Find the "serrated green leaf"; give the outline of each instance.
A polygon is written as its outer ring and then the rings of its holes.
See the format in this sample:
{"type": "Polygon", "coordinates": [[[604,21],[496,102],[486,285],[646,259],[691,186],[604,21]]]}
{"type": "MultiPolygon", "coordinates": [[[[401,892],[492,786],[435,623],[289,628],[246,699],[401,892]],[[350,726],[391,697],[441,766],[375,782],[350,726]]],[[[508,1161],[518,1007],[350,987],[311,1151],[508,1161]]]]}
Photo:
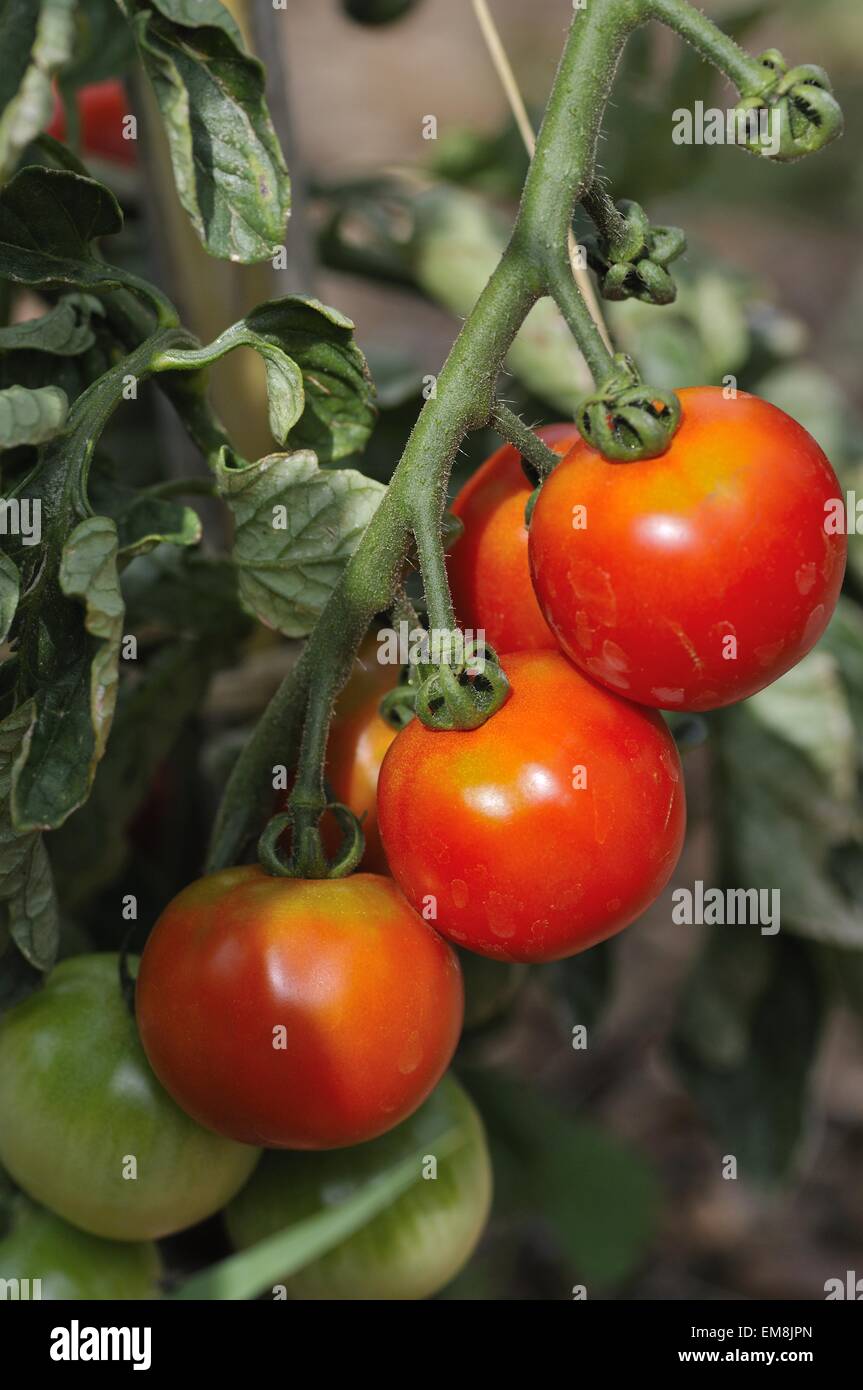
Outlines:
{"type": "Polygon", "coordinates": [[[104,317],[104,309],[99,300],[89,295],[69,294],[61,297],[55,306],[39,317],[0,328],[0,353],[25,350],[66,357],[79,355],[90,349],[96,340],[91,321],[92,317],[104,317]]]}
{"type": "Polygon", "coordinates": [[[9,556],[0,551],[0,646],[6,641],[14,618],[18,603],[20,588],[20,578],[17,567],[9,556]]]}
{"type": "Polygon", "coordinates": [[[179,198],[210,254],[247,264],[272,257],[284,243],[286,222],[290,209],[290,181],[264,98],[264,67],[244,51],[238,28],[223,7],[212,0],[183,0],[120,0],[135,35],[139,53],[154,88],[168,138],[179,198]]]}
{"type": "Polygon", "coordinates": [[[25,444],[34,445],[47,441],[61,432],[68,414],[68,402],[65,392],[54,386],[48,386],[32,389],[20,385],[16,385],[0,391],[0,449],[11,449],[25,444]]]}
{"type": "Polygon", "coordinates": [[[160,364],[182,370],[198,370],[239,347],[250,347],[261,355],[266,365],[270,427],[276,442],[314,450],[321,461],[329,462],[363,450],[375,422],[374,390],[363,355],[353,340],[354,323],[335,309],[305,296],[292,296],[260,305],[201,350],[176,350],[164,354],[160,364]]]}
{"type": "MultiPolygon", "coordinates": [[[[49,969],[55,958],[59,932],[57,910],[51,874],[41,837],[38,833],[17,834],[11,822],[11,791],[15,772],[25,752],[35,724],[36,711],[34,702],[30,701],[19,707],[0,724],[0,926],[7,928],[16,947],[29,965],[41,972],[49,969]]],[[[0,959],[0,965],[6,966],[5,959],[0,959]]]]}
{"type": "Polygon", "coordinates": [[[47,124],[53,109],[52,77],[68,59],[72,51],[76,0],[5,0],[0,9],[0,48],[4,65],[9,64],[15,85],[10,80],[0,83],[2,110],[0,117],[0,179],[5,179],[14,168],[20,154],[33,137],[47,124]]]}
{"type": "Polygon", "coordinates": [[[233,556],[239,575],[240,596],[245,606],[264,624],[292,637],[308,635],[336,584],[344,564],[357,546],[385,490],[382,485],[353,470],[321,470],[313,453],[273,454],[249,465],[232,466],[224,450],[216,471],[218,489],[233,511],[236,523],[233,556]]]}
{"type": "Polygon", "coordinates": [[[723,1152],[738,1158],[738,1177],[748,1181],[776,1182],[788,1173],[805,1131],[809,1082],[823,1020],[822,998],[808,947],[788,936],[763,937],[753,928],[728,925],[714,928],[684,990],[673,1034],[672,1055],[688,1090],[709,1121],[723,1152]]]}
{"type": "Polygon", "coordinates": [[[61,593],[70,603],[57,603],[42,626],[38,647],[36,717],[21,764],[17,767],[13,795],[13,821],[19,832],[57,827],[86,799],[110,729],[117,694],[118,660],[124,610],[117,574],[117,529],[112,519],[91,516],[73,529],[63,549],[58,576],[61,593]],[[77,605],[83,604],[83,622],[77,605]]]}

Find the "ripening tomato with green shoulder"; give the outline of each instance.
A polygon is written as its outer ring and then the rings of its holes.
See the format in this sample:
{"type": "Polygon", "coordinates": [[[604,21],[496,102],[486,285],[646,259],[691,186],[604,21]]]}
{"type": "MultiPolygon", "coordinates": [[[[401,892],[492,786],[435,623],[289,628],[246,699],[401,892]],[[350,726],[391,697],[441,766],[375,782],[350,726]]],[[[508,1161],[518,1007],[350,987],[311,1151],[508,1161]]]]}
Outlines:
{"type": "Polygon", "coordinates": [[[449,946],[408,904],[388,877],[362,873],[339,879],[304,880],[270,876],[254,865],[220,871],[191,884],[166,907],[145,945],[137,982],[136,1003],[141,1036],[150,1064],[170,1094],[198,1123],[238,1141],[273,1147],[323,1149],[364,1142],[391,1129],[420,1105],[449,1066],[463,1023],[463,987],[458,962],[449,946]]]}
{"type": "Polygon", "coordinates": [[[841,487],[823,451],[802,426],[773,405],[740,391],[729,399],[720,387],[681,389],[682,422],[667,451],[659,457],[627,463],[611,462],[580,440],[544,483],[531,519],[529,549],[533,583],[545,616],[564,652],[588,675],[626,698],[654,707],[698,711],[724,706],[756,693],[794,666],[818,642],[834,610],[843,581],[847,538],[827,523],[841,487]]]}
{"type": "MultiPolygon", "coordinates": [[[[521,454],[509,443],[488,458],[461,489],[450,508],[465,528],[447,558],[447,569],[453,601],[460,626],[476,631],[484,629],[486,642],[498,652],[554,648],[555,639],[543,617],[530,580],[528,557],[528,533],[524,510],[533,490],[522,467],[521,454]]],[[[535,432],[553,451],[565,455],[579,436],[574,423],[543,426],[535,432]]]]}
{"type": "Polygon", "coordinates": [[[0,1017],[0,1161],[25,1194],[84,1231],[110,1239],[134,1241],[157,1239],[198,1223],[221,1208],[247,1179],[259,1157],[258,1150],[220,1137],[196,1124],[166,1093],[149,1066],[120,986],[118,955],[108,953],[73,957],[59,962],[45,985],[0,1017]]]}
{"type": "Polygon", "coordinates": [[[405,1161],[414,1160],[418,1171],[412,1185],[350,1236],[309,1265],[281,1279],[290,1298],[304,1300],[415,1300],[432,1296],[449,1283],[470,1258],[486,1224],[492,1196],[492,1167],[480,1116],[462,1087],[448,1075],[414,1114],[383,1137],[358,1147],[316,1155],[268,1151],[255,1175],[226,1210],[226,1225],[233,1245],[240,1250],[333,1208],[405,1161]],[[437,1156],[436,1146],[447,1135],[457,1146],[437,1156]],[[429,1159],[436,1159],[434,1174],[430,1176],[429,1159]]]}
{"type": "Polygon", "coordinates": [[[395,880],[413,905],[435,904],[435,927],[456,944],[490,957],[526,963],[561,959],[600,942],[630,924],[661,893],[677,862],[685,831],[685,792],[678,750],[661,716],[615,696],[587,678],[556,651],[503,654],[502,664],[512,686],[508,700],[484,725],[471,731],[432,731],[415,719],[398,734],[385,758],[379,782],[379,817],[384,845],[395,880]]]}
{"type": "Polygon", "coordinates": [[[11,1203],[8,1226],[0,1234],[0,1281],[29,1281],[30,1297],[44,1300],[149,1300],[159,1297],[160,1257],[155,1243],[108,1240],[77,1229],[43,1207],[34,1204],[21,1194],[16,1194],[11,1203]]]}

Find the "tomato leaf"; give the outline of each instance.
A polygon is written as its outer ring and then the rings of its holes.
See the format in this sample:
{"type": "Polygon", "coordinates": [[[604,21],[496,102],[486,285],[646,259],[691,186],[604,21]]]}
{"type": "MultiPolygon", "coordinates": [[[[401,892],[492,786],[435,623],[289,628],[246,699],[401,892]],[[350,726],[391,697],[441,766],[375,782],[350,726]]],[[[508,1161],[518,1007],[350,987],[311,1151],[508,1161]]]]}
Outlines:
{"type": "Polygon", "coordinates": [[[124,220],[114,194],[99,182],[70,170],[27,165],[0,190],[0,275],[14,282],[41,288],[72,286],[86,290],[108,290],[126,287],[141,297],[160,315],[166,302],[156,289],[128,272],[99,259],[92,243],[98,238],[120,232],[124,220]]]}
{"type": "Polygon", "coordinates": [[[642,1157],[594,1124],[574,1119],[533,1089],[484,1070],[471,1068],[465,1075],[466,1084],[482,1115],[490,1140],[499,1206],[517,1215],[542,1213],[550,1235],[571,1265],[572,1282],[586,1282],[589,1290],[612,1287],[627,1277],[647,1252],[659,1214],[660,1192],[654,1172],[642,1157]]]}
{"type": "Polygon", "coordinates": [[[17,567],[9,556],[0,551],[0,646],[5,642],[11,628],[19,600],[20,578],[17,567]]]}
{"type": "Polygon", "coordinates": [[[74,52],[71,62],[64,64],[61,81],[64,91],[113,78],[133,61],[135,56],[135,45],[127,24],[118,9],[116,0],[87,0],[86,5],[77,6],[74,52]]]}
{"type": "Polygon", "coordinates": [[[843,599],[819,649],[766,690],[739,705],[712,716],[723,885],[738,887],[768,886],[781,892],[781,928],[835,946],[863,947],[863,921],[854,892],[843,881],[842,865],[852,852],[863,852],[863,831],[857,798],[857,779],[863,767],[863,746],[854,725],[863,710],[863,621],[848,601],[843,599]]]}
{"type": "Polygon", "coordinates": [[[181,370],[194,370],[211,364],[238,347],[249,346],[261,355],[266,366],[270,429],[279,445],[290,443],[296,448],[314,449],[321,461],[328,462],[362,450],[375,424],[374,388],[362,353],[353,340],[353,322],[332,308],[305,296],[291,296],[262,304],[221,334],[214,342],[198,350],[173,350],[163,355],[163,363],[181,370]]]}
{"type": "Polygon", "coordinates": [[[0,449],[8,449],[27,444],[38,444],[54,437],[63,429],[68,413],[68,401],[64,392],[55,386],[48,386],[32,389],[16,385],[0,391],[0,449]]]}
{"type": "MultiPolygon", "coordinates": [[[[48,971],[55,958],[59,933],[57,910],[51,873],[41,836],[37,833],[19,834],[12,825],[10,800],[15,772],[26,751],[35,724],[36,712],[34,702],[28,701],[10,714],[0,725],[0,925],[8,929],[12,940],[28,964],[39,971],[48,971]]],[[[5,971],[8,963],[4,955],[1,962],[5,971]]]]}
{"type": "Polygon", "coordinates": [[[99,300],[90,295],[73,293],[62,296],[55,306],[39,317],[0,328],[0,353],[26,350],[65,357],[80,355],[93,346],[96,338],[91,322],[92,317],[104,317],[104,310],[99,300]]]}
{"type": "Polygon", "coordinates": [[[201,520],[194,509],[168,499],[136,491],[103,474],[91,476],[89,491],[91,503],[99,514],[111,517],[116,522],[118,537],[118,558],[125,562],[150,551],[160,543],[189,547],[198,543],[202,534],[201,520]]]}
{"type": "Polygon", "coordinates": [[[9,279],[34,286],[73,284],[121,284],[123,273],[97,260],[90,246],[95,238],[116,233],[122,228],[122,214],[114,195],[100,183],[70,172],[29,166],[21,170],[0,192],[0,272],[9,279]]]}
{"type": "Polygon", "coordinates": [[[723,1152],[737,1157],[740,1178],[768,1183],[784,1178],[792,1164],[804,1131],[810,1074],[823,1022],[823,1001],[809,946],[789,936],[764,937],[752,928],[725,925],[714,928],[684,990],[672,1038],[672,1056],[686,1086],[713,1129],[723,1152]]]}
{"type": "Polygon", "coordinates": [[[236,1300],[252,1298],[318,1259],[370,1221],[422,1178],[423,1159],[432,1147],[438,1160],[456,1152],[467,1137],[460,1126],[445,1132],[435,1141],[427,1141],[417,1153],[396,1163],[343,1200],[288,1229],[259,1243],[248,1250],[234,1255],[187,1281],[172,1297],[177,1300],[200,1299],[236,1300]]]}
{"type": "Polygon", "coordinates": [[[283,244],[290,207],[290,181],[264,97],[264,71],[260,63],[244,51],[239,28],[218,0],[121,0],[121,7],[130,22],[138,50],[157,97],[171,151],[178,197],[210,254],[246,264],[273,257],[283,244]]]}
{"type": "Polygon", "coordinates": [[[76,0],[7,0],[0,8],[0,51],[3,55],[3,72],[0,83],[0,179],[8,178],[21,152],[49,121],[54,105],[52,77],[70,56],[74,37],[76,0]]]}
{"type": "Polygon", "coordinates": [[[117,693],[118,661],[124,611],[117,573],[117,529],[112,519],[92,516],[76,526],[64,546],[59,568],[59,588],[70,604],[57,603],[51,619],[43,621],[36,661],[37,714],[25,744],[24,756],[17,766],[13,794],[13,820],[18,833],[57,826],[86,799],[110,729],[117,693]],[[83,620],[74,612],[80,602],[84,608],[83,620]]]}
{"type": "Polygon", "coordinates": [[[251,464],[235,465],[223,450],[217,469],[218,488],[234,514],[236,525],[233,554],[239,573],[240,595],[244,606],[265,624],[293,638],[307,635],[312,629],[338,579],[345,562],[355,550],[386,489],[355,470],[326,470],[319,468],[314,453],[273,454],[251,464]]]}
{"type": "Polygon", "coordinates": [[[88,903],[123,872],[130,854],[128,827],[151,785],[154,772],[171,752],[185,723],[199,711],[214,671],[231,655],[237,631],[226,618],[224,633],[207,641],[182,638],[169,643],[140,664],[136,681],[122,684],[107,750],[99,766],[89,800],[50,838],[51,860],[63,903],[72,910],[88,903]]]}

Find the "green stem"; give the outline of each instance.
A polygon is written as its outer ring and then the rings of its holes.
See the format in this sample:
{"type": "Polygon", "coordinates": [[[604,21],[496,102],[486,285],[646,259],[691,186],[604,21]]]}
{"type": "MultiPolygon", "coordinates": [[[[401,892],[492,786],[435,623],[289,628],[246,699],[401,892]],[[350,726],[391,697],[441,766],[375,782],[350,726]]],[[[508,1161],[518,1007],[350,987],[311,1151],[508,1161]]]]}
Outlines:
{"type": "Polygon", "coordinates": [[[560,461],[560,457],[551,449],[505,405],[499,402],[492,413],[489,423],[492,428],[517,449],[520,454],[532,467],[540,479],[546,477],[560,461]]]}
{"type": "Polygon", "coordinates": [[[215,826],[208,862],[211,870],[233,863],[259,826],[271,800],[272,768],[295,743],[303,705],[307,700],[315,712],[304,718],[295,810],[305,818],[304,804],[321,789],[328,722],[334,699],[349,674],[355,652],[374,614],[391,607],[411,536],[415,534],[432,626],[454,626],[440,536],[449,471],[465,433],[484,425],[493,413],[495,382],[512,341],[535,300],[553,288],[566,300],[572,327],[587,346],[587,357],[599,380],[607,375],[613,364],[573,282],[567,254],[567,237],[575,204],[593,180],[599,125],[625,38],[643,17],[637,0],[593,0],[588,10],[575,13],[554,83],[510,243],[457,338],[438,379],[435,394],[426,401],[388,489],[359,546],[342,573],[296,668],[273,698],[231,775],[215,826]]]}
{"type": "Polygon", "coordinates": [[[686,0],[643,0],[645,17],[660,20],[694,47],[698,53],[723,73],[743,94],[760,90],[764,82],[764,68],[702,13],[686,0]]]}
{"type": "Polygon", "coordinates": [[[623,237],[626,225],[612,198],[604,186],[597,179],[586,192],[582,200],[582,205],[601,236],[611,245],[623,237]]]}
{"type": "MultiPolygon", "coordinates": [[[[199,448],[211,467],[223,447],[230,447],[231,441],[207,398],[207,373],[202,370],[192,373],[164,371],[157,365],[158,379],[160,387],[175,409],[192,442],[199,448]]],[[[154,332],[154,316],[132,291],[123,288],[104,293],[103,298],[111,324],[123,343],[131,350],[154,332]]],[[[185,348],[194,350],[202,347],[197,338],[187,332],[184,342],[185,348]]],[[[172,314],[176,313],[169,300],[164,300],[172,314]]]]}
{"type": "Polygon", "coordinates": [[[570,330],[578,342],[595,382],[599,386],[610,377],[614,369],[614,362],[591,315],[579,288],[572,275],[568,262],[552,265],[550,272],[550,289],[570,330]]]}

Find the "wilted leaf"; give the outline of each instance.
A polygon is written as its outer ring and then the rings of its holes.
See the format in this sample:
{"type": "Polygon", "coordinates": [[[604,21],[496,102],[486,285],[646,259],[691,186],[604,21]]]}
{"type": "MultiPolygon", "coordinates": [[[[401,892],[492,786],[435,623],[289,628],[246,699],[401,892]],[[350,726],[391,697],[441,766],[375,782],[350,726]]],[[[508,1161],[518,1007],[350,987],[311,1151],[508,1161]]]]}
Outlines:
{"type": "MultiPolygon", "coordinates": [[[[55,958],[58,938],[58,918],[51,874],[41,837],[37,832],[18,834],[12,826],[10,800],[15,767],[23,756],[34,726],[35,708],[32,701],[19,707],[0,724],[0,925],[7,928],[15,945],[30,966],[41,971],[49,969],[55,958]]],[[[5,953],[0,959],[0,968],[5,970],[9,964],[5,953]]]]}
{"type": "Polygon", "coordinates": [[[117,690],[117,667],[124,609],[117,576],[117,532],[113,521],[104,517],[92,517],[80,523],[70,535],[63,550],[59,573],[60,589],[71,605],[58,604],[42,631],[39,650],[40,664],[36,670],[37,716],[28,740],[26,758],[17,770],[13,798],[13,820],[18,831],[56,827],[86,799],[111,726],[117,690]],[[79,601],[84,607],[83,622],[76,611],[79,601]]]}

